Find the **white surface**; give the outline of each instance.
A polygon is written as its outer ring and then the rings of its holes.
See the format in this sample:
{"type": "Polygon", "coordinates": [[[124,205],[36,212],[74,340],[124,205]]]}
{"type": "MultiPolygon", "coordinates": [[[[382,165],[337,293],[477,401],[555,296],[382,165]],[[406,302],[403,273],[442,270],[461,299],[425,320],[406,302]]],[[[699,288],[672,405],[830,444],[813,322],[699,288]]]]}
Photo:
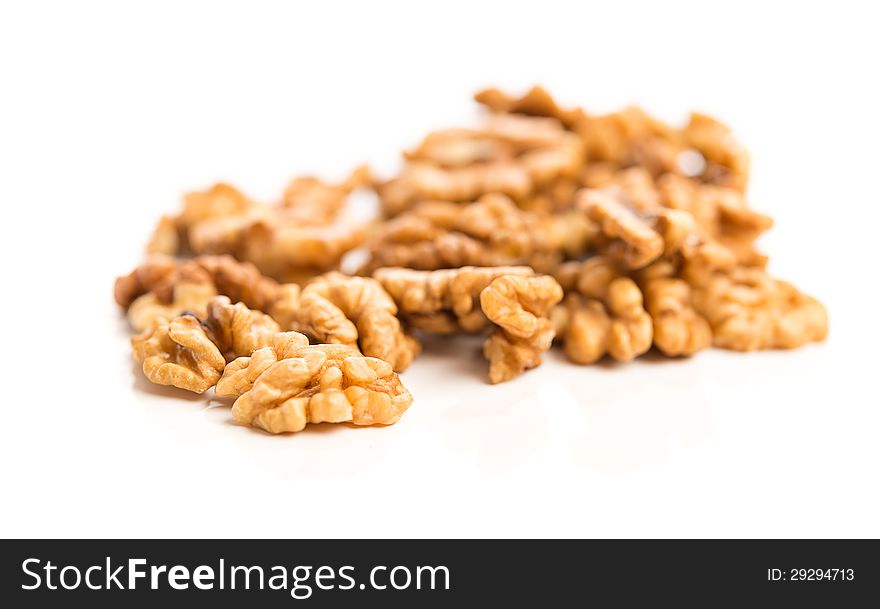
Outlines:
{"type": "Polygon", "coordinates": [[[543,3],[407,3],[394,6],[287,3],[20,3],[0,8],[0,202],[3,212],[3,421],[0,444],[1,536],[879,536],[877,329],[878,166],[877,17],[866,3],[835,2],[823,8],[765,3],[747,6],[653,3],[543,3]],[[476,115],[468,96],[479,86],[495,84],[517,91],[534,82],[544,83],[563,100],[599,112],[635,102],[672,121],[696,107],[727,120],[753,152],[752,204],[776,217],[778,226],[763,240],[774,272],[824,299],[832,315],[830,341],[794,352],[742,355],[711,350],[689,361],[640,361],[632,365],[575,367],[554,353],[544,366],[506,385],[489,386],[474,346],[438,343],[403,376],[417,400],[398,425],[381,429],[321,428],[289,437],[272,437],[230,424],[227,407],[144,383],[130,360],[127,331],[111,299],[113,278],[134,266],[156,217],[177,207],[180,193],[223,178],[259,197],[272,197],[297,172],[336,177],[366,159],[391,169],[399,151],[430,129],[458,124],[476,115]]]}

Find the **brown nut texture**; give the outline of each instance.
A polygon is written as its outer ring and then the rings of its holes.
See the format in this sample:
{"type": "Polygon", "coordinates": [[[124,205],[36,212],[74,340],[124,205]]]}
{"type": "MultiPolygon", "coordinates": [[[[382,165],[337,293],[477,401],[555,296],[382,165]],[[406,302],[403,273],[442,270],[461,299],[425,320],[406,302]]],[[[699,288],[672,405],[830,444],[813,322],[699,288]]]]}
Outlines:
{"type": "Polygon", "coordinates": [[[282,295],[272,308],[272,314],[284,328],[302,332],[317,343],[341,344],[360,349],[365,355],[389,362],[396,371],[404,370],[418,353],[419,346],[415,339],[405,333],[397,316],[397,306],[379,282],[372,278],[347,276],[335,271],[318,277],[310,282],[301,290],[289,287],[283,287],[282,295]]]}
{"type": "Polygon", "coordinates": [[[236,260],[230,256],[198,256],[191,259],[179,260],[163,255],[152,255],[130,273],[116,279],[115,296],[118,304],[127,310],[135,300],[146,294],[154,296],[149,302],[164,305],[172,305],[183,297],[176,293],[179,285],[184,284],[205,286],[203,294],[211,289],[218,294],[227,296],[234,302],[242,302],[250,308],[265,310],[277,299],[278,286],[275,281],[263,276],[254,265],[236,260]]]}
{"type": "Polygon", "coordinates": [[[402,268],[378,268],[373,275],[393,299],[403,319],[412,327],[429,333],[446,334],[459,332],[476,333],[490,328],[492,324],[485,315],[479,301],[480,293],[496,278],[506,275],[533,276],[534,272],[530,267],[513,266],[509,267],[465,267],[432,271],[424,271],[402,268]]]}
{"type": "Polygon", "coordinates": [[[549,311],[563,297],[562,289],[552,277],[535,275],[530,267],[463,267],[430,271],[395,268],[378,269],[374,275],[396,302],[403,318],[413,327],[428,333],[445,334],[461,332],[472,333],[492,330],[484,345],[484,354],[490,362],[490,381],[494,383],[506,381],[541,363],[541,354],[551,346],[555,328],[549,318],[549,311]]]}
{"type": "Polygon", "coordinates": [[[566,221],[562,222],[551,216],[521,210],[507,196],[495,193],[487,195],[472,203],[426,201],[395,217],[379,228],[369,243],[370,258],[364,270],[397,266],[425,270],[430,270],[468,266],[496,266],[527,265],[540,270],[552,269],[560,261],[564,248],[577,246],[577,240],[584,230],[583,226],[566,221]]]}
{"type": "Polygon", "coordinates": [[[477,129],[453,129],[429,134],[416,149],[405,154],[406,163],[400,175],[380,186],[379,192],[386,215],[394,216],[420,202],[435,200],[459,202],[473,201],[485,194],[500,193],[519,203],[557,180],[575,177],[583,162],[583,146],[578,136],[565,130],[556,119],[518,114],[497,114],[490,117],[477,129]]]}
{"type": "Polygon", "coordinates": [[[159,224],[151,240],[150,250],[170,254],[229,254],[239,260],[253,263],[264,275],[287,281],[315,275],[338,266],[343,255],[361,244],[366,236],[366,226],[345,221],[341,216],[349,195],[354,189],[366,186],[371,180],[368,169],[362,166],[341,184],[330,184],[312,177],[295,178],[288,186],[280,203],[270,204],[256,202],[228,184],[218,184],[204,191],[190,193],[185,196],[182,213],[159,224]],[[172,234],[172,219],[177,238],[172,234]]]}
{"type": "Polygon", "coordinates": [[[710,346],[712,342],[712,332],[709,324],[693,307],[692,289],[685,280],[674,278],[657,278],[646,281],[644,292],[647,310],[653,322],[654,343],[661,352],[669,356],[689,356],[710,346]]]}
{"type": "Polygon", "coordinates": [[[355,349],[344,345],[308,345],[303,343],[305,337],[295,332],[277,334],[272,345],[256,352],[250,357],[241,358],[230,363],[218,386],[226,396],[236,397],[231,413],[236,422],[261,428],[271,433],[299,432],[309,423],[352,423],[356,425],[392,424],[396,422],[412,403],[412,397],[388,362],[364,356],[355,349]]]}
{"type": "Polygon", "coordinates": [[[631,278],[622,275],[621,268],[609,258],[598,256],[579,263],[572,263],[561,269],[561,283],[567,286],[569,292],[563,304],[556,308],[552,317],[566,354],[571,361],[581,364],[592,364],[606,354],[619,361],[629,361],[649,350],[653,340],[653,330],[651,318],[644,308],[643,295],[637,284],[631,278]]]}
{"type": "Polygon", "coordinates": [[[541,365],[541,354],[550,348],[556,331],[548,315],[552,309],[563,297],[562,287],[551,277],[546,275],[534,277],[515,275],[504,275],[495,279],[480,292],[480,303],[485,316],[499,328],[492,332],[484,344],[484,354],[490,363],[489,378],[492,383],[504,382],[520,375],[526,370],[541,365]]]}
{"type": "Polygon", "coordinates": [[[219,378],[226,362],[240,356],[246,356],[271,343],[273,338],[280,330],[277,323],[264,313],[249,310],[243,303],[231,304],[227,297],[217,296],[207,303],[205,317],[200,319],[191,314],[181,315],[169,321],[160,320],[149,327],[141,334],[131,339],[135,359],[142,364],[144,373],[150,381],[159,384],[170,385],[200,393],[213,386],[219,378]]]}
{"type": "Polygon", "coordinates": [[[714,344],[722,348],[740,351],[749,351],[761,349],[787,349],[796,348],[810,342],[823,340],[828,334],[828,321],[826,309],[815,299],[799,291],[790,284],[773,278],[760,268],[738,267],[730,271],[715,273],[694,287],[694,306],[708,321],[712,327],[714,344]]]}
{"type": "Polygon", "coordinates": [[[161,320],[154,326],[149,328],[143,333],[131,339],[134,357],[141,365],[146,378],[156,384],[173,386],[198,393],[202,393],[213,386],[220,377],[226,362],[218,348],[208,337],[198,319],[194,316],[184,315],[169,321],[161,320]]]}

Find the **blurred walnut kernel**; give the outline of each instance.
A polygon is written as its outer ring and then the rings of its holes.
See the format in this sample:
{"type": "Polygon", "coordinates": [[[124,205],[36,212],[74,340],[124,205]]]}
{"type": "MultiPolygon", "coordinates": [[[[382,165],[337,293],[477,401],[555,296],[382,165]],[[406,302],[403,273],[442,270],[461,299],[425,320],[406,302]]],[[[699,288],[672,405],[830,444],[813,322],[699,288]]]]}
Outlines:
{"type": "Polygon", "coordinates": [[[296,178],[288,186],[280,202],[273,204],[265,204],[251,199],[229,184],[219,183],[206,190],[192,192],[184,196],[183,208],[177,216],[165,216],[156,228],[149,245],[150,252],[171,255],[202,254],[229,254],[242,261],[253,263],[262,273],[278,280],[289,281],[315,275],[338,266],[343,255],[361,244],[367,235],[365,226],[344,220],[342,213],[351,191],[373,183],[367,167],[360,167],[340,184],[330,184],[311,177],[296,178]]]}
{"type": "Polygon", "coordinates": [[[558,217],[521,210],[507,196],[495,193],[487,195],[472,203],[457,203],[438,201],[423,201],[377,228],[369,244],[370,258],[365,270],[395,266],[426,270],[472,266],[530,265],[537,270],[550,270],[558,264],[566,250],[585,240],[585,226],[564,216],[558,217]]]}

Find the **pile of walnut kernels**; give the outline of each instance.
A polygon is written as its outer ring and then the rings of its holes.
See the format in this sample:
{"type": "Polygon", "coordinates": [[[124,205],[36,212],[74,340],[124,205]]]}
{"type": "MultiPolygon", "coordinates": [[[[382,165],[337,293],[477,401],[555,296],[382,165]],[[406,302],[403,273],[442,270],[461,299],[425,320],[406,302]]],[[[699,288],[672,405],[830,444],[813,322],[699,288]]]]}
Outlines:
{"type": "Polygon", "coordinates": [[[433,132],[408,153],[399,176],[378,182],[362,167],[338,185],[308,177],[294,179],[276,204],[258,203],[226,183],[186,195],[180,212],[159,221],[143,264],[116,282],[115,297],[137,334],[131,341],[135,357],[151,382],[201,393],[213,387],[216,397],[233,399],[233,419],[275,433],[300,431],[309,423],[391,424],[413,403],[398,376],[420,352],[420,335],[486,334],[483,349],[492,383],[507,381],[540,364],[542,355],[555,341],[574,364],[590,364],[606,356],[626,362],[653,348],[670,357],[689,356],[712,345],[740,351],[794,348],[827,336],[827,314],[820,302],[765,272],[767,258],[755,248],[755,240],[773,224],[770,218],[749,208],[744,198],[748,177],[748,156],[724,124],[698,113],[682,128],[671,127],[634,108],[600,116],[561,107],[538,86],[519,99],[491,88],[475,96],[488,111],[480,127],[433,132]],[[381,203],[382,217],[368,223],[346,222],[342,213],[353,190],[373,188],[381,203]],[[359,251],[366,262],[352,275],[339,270],[347,253],[359,251]]]}

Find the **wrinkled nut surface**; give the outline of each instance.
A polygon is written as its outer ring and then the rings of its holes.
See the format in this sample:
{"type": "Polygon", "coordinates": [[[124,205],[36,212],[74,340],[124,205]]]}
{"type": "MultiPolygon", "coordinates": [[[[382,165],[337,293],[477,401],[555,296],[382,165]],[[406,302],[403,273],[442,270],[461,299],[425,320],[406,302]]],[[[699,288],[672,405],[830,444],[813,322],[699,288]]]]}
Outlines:
{"type": "Polygon", "coordinates": [[[562,287],[550,276],[536,276],[504,275],[495,279],[480,292],[480,305],[486,317],[499,328],[490,335],[484,344],[484,354],[490,363],[489,377],[492,383],[504,382],[522,374],[526,370],[538,366],[541,362],[541,354],[550,348],[555,334],[555,328],[548,316],[553,307],[563,298],[562,287]]]}
{"type": "Polygon", "coordinates": [[[761,349],[789,349],[799,347],[809,342],[822,340],[827,336],[828,328],[827,311],[817,300],[800,292],[789,283],[774,279],[758,268],[739,267],[729,272],[712,275],[694,288],[694,305],[696,310],[707,319],[712,328],[714,344],[723,348],[740,351],[749,351],[761,349]]]}
{"type": "Polygon", "coordinates": [[[530,267],[513,266],[509,267],[465,267],[432,271],[422,271],[403,268],[378,268],[373,275],[393,299],[402,317],[410,326],[429,333],[446,334],[458,332],[473,333],[480,332],[490,327],[491,323],[485,315],[480,304],[480,293],[494,280],[504,275],[533,276],[534,272],[530,267]]]}
{"type": "Polygon", "coordinates": [[[250,390],[257,379],[265,370],[278,361],[295,356],[296,352],[301,348],[309,345],[309,338],[298,332],[289,331],[277,333],[273,338],[271,345],[254,351],[252,355],[239,357],[228,363],[223,371],[222,376],[216,384],[215,393],[218,397],[229,398],[236,398],[250,390]]]}
{"type": "Polygon", "coordinates": [[[464,267],[457,269],[425,271],[397,268],[378,269],[374,275],[396,302],[402,316],[411,326],[429,333],[443,334],[459,332],[473,333],[494,329],[484,344],[484,354],[490,362],[490,380],[494,383],[506,381],[541,363],[540,355],[550,347],[554,334],[554,327],[548,316],[551,309],[563,297],[562,289],[552,277],[535,275],[530,267],[464,267]]]}
{"type": "Polygon", "coordinates": [[[654,343],[660,351],[669,356],[689,356],[710,346],[712,342],[712,332],[708,322],[693,309],[692,292],[690,285],[682,279],[670,278],[656,278],[646,282],[645,291],[646,308],[653,322],[654,343]]]}
{"type": "Polygon", "coordinates": [[[304,225],[268,219],[250,224],[240,233],[231,253],[240,259],[252,262],[265,274],[281,281],[301,281],[303,277],[310,277],[338,267],[343,256],[350,251],[362,245],[368,234],[367,226],[340,222],[326,225],[304,225]]]}
{"type": "Polygon", "coordinates": [[[217,388],[223,395],[236,398],[231,413],[236,422],[261,428],[271,433],[299,432],[309,423],[329,422],[334,423],[350,422],[356,425],[394,424],[412,403],[412,397],[387,362],[362,355],[354,348],[343,345],[303,345],[304,336],[293,331],[278,334],[271,346],[258,351],[248,358],[241,358],[229,364],[217,388]]]}
{"type": "Polygon", "coordinates": [[[371,184],[372,178],[369,167],[365,165],[355,169],[343,182],[336,184],[326,182],[311,176],[299,177],[292,180],[285,189],[282,201],[282,205],[288,210],[294,212],[291,217],[305,223],[314,224],[328,224],[334,221],[342,211],[347,201],[348,197],[355,189],[367,187],[371,184]]]}
{"type": "Polygon", "coordinates": [[[197,283],[181,282],[174,285],[171,303],[162,303],[155,293],[149,292],[138,297],[130,304],[126,316],[134,332],[143,332],[150,326],[161,321],[168,321],[186,312],[202,317],[206,314],[207,305],[218,293],[211,283],[197,283]]]}
{"type": "Polygon", "coordinates": [[[704,176],[709,181],[744,191],[748,182],[750,158],[748,153],[733,136],[729,127],[707,115],[699,113],[692,113],[688,125],[684,128],[683,136],[688,145],[699,152],[706,161],[704,176]]]}
{"type": "Polygon", "coordinates": [[[642,166],[619,169],[600,164],[587,166],[583,176],[583,184],[588,188],[610,192],[649,226],[659,233],[665,242],[664,254],[668,255],[678,250],[685,256],[697,258],[718,268],[729,268],[738,264],[746,266],[765,266],[767,258],[756,249],[755,240],[772,226],[772,219],[749,208],[742,193],[733,188],[701,182],[694,178],[672,173],[664,173],[656,178],[642,166]]]}
{"type": "Polygon", "coordinates": [[[218,348],[207,335],[199,320],[193,316],[186,315],[175,318],[171,321],[161,321],[154,327],[150,327],[142,334],[132,338],[131,342],[135,359],[140,363],[147,379],[156,384],[173,386],[198,393],[202,393],[213,386],[220,377],[226,363],[225,359],[218,348]]]}
{"type": "Polygon", "coordinates": [[[167,304],[172,301],[174,285],[179,282],[206,283],[207,279],[203,274],[199,273],[193,277],[183,277],[178,270],[175,259],[169,256],[159,255],[148,256],[144,262],[130,273],[117,278],[114,285],[114,297],[118,305],[125,309],[138,297],[148,292],[152,292],[157,295],[159,301],[167,304]]]}
{"type": "Polygon", "coordinates": [[[665,247],[663,237],[618,196],[614,192],[599,190],[584,190],[579,196],[579,204],[588,217],[597,224],[604,235],[612,241],[608,248],[610,252],[615,253],[629,268],[636,269],[643,267],[654,261],[663,254],[665,247]]]}
{"type": "Polygon", "coordinates": [[[165,220],[156,228],[149,250],[169,254],[229,254],[239,260],[253,263],[263,274],[285,281],[295,280],[337,267],[343,255],[361,244],[366,236],[366,227],[343,221],[339,218],[349,195],[354,189],[366,186],[371,180],[368,169],[362,166],[340,184],[329,184],[312,177],[297,178],[289,184],[280,203],[273,205],[256,202],[228,184],[218,184],[207,190],[186,194],[180,215],[165,220]]]}
{"type": "Polygon", "coordinates": [[[556,335],[562,341],[564,352],[570,361],[580,364],[591,364],[599,360],[607,351],[608,338],[610,331],[610,318],[603,304],[598,300],[584,297],[573,291],[566,296],[564,302],[553,310],[551,317],[554,323],[556,335]]]}
{"type": "Polygon", "coordinates": [[[606,354],[619,361],[628,361],[650,350],[653,338],[652,317],[645,311],[642,292],[632,279],[621,274],[621,269],[609,258],[598,256],[579,263],[570,263],[559,270],[560,281],[569,291],[563,304],[556,308],[552,314],[558,335],[564,346],[564,351],[571,361],[581,364],[592,364],[606,354]]]}
{"type": "Polygon", "coordinates": [[[272,339],[280,330],[278,323],[268,315],[256,310],[251,310],[242,303],[232,304],[227,297],[219,296],[208,303],[206,317],[201,321],[208,335],[224,356],[228,362],[236,357],[251,355],[253,351],[271,344],[272,339]]]}
{"type": "Polygon", "coordinates": [[[492,88],[477,93],[476,100],[494,111],[533,116],[553,117],[580,136],[591,164],[603,161],[615,168],[642,167],[657,175],[668,173],[683,175],[708,183],[744,191],[749,179],[749,157],[747,151],[733,138],[731,130],[716,119],[700,113],[693,113],[685,127],[675,128],[652,117],[639,108],[630,107],[618,112],[598,116],[590,115],[579,108],[562,109],[542,87],[534,87],[519,98],[492,88]]]}
{"type": "Polygon", "coordinates": [[[198,256],[188,262],[197,265],[209,275],[218,294],[226,296],[234,303],[240,302],[252,309],[266,311],[277,297],[278,285],[276,281],[262,275],[254,265],[246,262],[240,262],[229,256],[198,256]]]}
{"type": "Polygon", "coordinates": [[[392,217],[422,201],[438,200],[459,202],[476,200],[484,194],[500,193],[516,201],[524,200],[537,191],[559,179],[575,177],[583,162],[583,146],[578,136],[565,130],[559,122],[551,118],[513,114],[499,114],[489,117],[479,129],[456,129],[430,133],[416,149],[406,154],[407,163],[400,175],[381,186],[379,192],[386,214],[392,217]]]}
{"type": "Polygon", "coordinates": [[[212,290],[217,294],[227,296],[234,302],[242,302],[250,308],[266,310],[277,297],[278,283],[262,275],[253,264],[236,261],[232,256],[213,256],[205,255],[185,260],[179,260],[163,255],[154,255],[148,257],[141,265],[127,275],[117,278],[115,286],[115,296],[118,304],[124,308],[128,308],[143,295],[149,294],[154,297],[144,302],[160,305],[174,305],[177,300],[192,298],[193,288],[187,288],[186,295],[178,294],[178,287],[182,284],[203,286],[202,294],[212,290]]]}
{"type": "Polygon", "coordinates": [[[611,330],[608,342],[608,353],[615,359],[619,361],[628,361],[650,350],[653,338],[653,331],[652,320],[643,307],[643,296],[635,282],[626,277],[616,279],[610,284],[606,306],[612,318],[611,330]]]}
{"type": "Polygon", "coordinates": [[[584,231],[583,225],[555,222],[552,217],[521,210],[507,197],[498,193],[484,196],[474,203],[461,203],[430,201],[421,203],[380,226],[369,244],[370,259],[365,270],[397,266],[425,270],[471,266],[494,266],[527,265],[537,269],[551,269],[559,263],[564,247],[584,231]]]}
{"type": "MultiPolygon", "coordinates": [[[[626,269],[636,271],[663,259],[678,257],[690,265],[703,267],[707,271],[732,268],[738,261],[738,253],[725,245],[732,242],[728,236],[713,237],[696,221],[690,212],[682,209],[664,207],[652,185],[645,186],[642,180],[644,173],[627,170],[629,177],[619,183],[625,185],[596,190],[587,188],[577,195],[578,206],[589,218],[598,224],[602,238],[592,240],[593,249],[604,256],[609,256],[621,262],[626,269]],[[629,178],[639,176],[634,182],[629,178]]],[[[742,252],[748,250],[750,259],[754,259],[754,249],[751,241],[743,243],[742,252]]]]}
{"type": "Polygon", "coordinates": [[[236,357],[246,356],[271,343],[273,338],[280,330],[278,324],[267,315],[248,309],[242,302],[232,305],[227,297],[220,296],[212,299],[206,305],[204,318],[198,318],[191,314],[184,314],[169,321],[161,320],[151,325],[141,334],[131,339],[134,356],[142,365],[144,373],[150,381],[159,384],[170,385],[200,393],[213,386],[219,378],[225,364],[236,357]]]}
{"type": "Polygon", "coordinates": [[[737,350],[791,348],[826,338],[828,317],[820,302],[764,272],[767,260],[755,241],[773,225],[772,219],[750,208],[744,194],[749,178],[749,156],[728,127],[709,116],[694,113],[683,127],[668,125],[636,107],[601,116],[559,105],[545,89],[535,86],[520,97],[489,88],[474,98],[490,111],[478,128],[436,130],[405,154],[402,172],[386,182],[375,181],[364,166],[337,185],[306,176],[292,180],[276,204],[256,202],[226,183],[186,195],[179,215],[162,217],[151,237],[146,262],[116,282],[115,297],[139,335],[132,339],[133,352],[151,381],[202,392],[216,383],[217,396],[235,398],[234,419],[275,433],[301,430],[310,422],[394,423],[413,400],[393,371],[406,368],[420,348],[403,326],[427,333],[489,333],[483,345],[492,383],[508,380],[535,366],[555,337],[571,361],[588,365],[606,355],[623,362],[643,354],[653,345],[667,356],[689,356],[711,345],[737,350]],[[385,218],[371,226],[343,221],[350,193],[363,186],[376,189],[385,218]],[[344,256],[365,244],[366,261],[355,278],[337,272],[344,256]]]}
{"type": "Polygon", "coordinates": [[[301,290],[295,287],[283,287],[282,295],[270,311],[283,328],[302,332],[318,343],[341,344],[360,349],[365,355],[389,362],[396,371],[405,370],[419,351],[419,345],[413,338],[405,333],[397,316],[397,306],[379,282],[371,278],[348,276],[334,271],[314,279],[301,290]]]}

